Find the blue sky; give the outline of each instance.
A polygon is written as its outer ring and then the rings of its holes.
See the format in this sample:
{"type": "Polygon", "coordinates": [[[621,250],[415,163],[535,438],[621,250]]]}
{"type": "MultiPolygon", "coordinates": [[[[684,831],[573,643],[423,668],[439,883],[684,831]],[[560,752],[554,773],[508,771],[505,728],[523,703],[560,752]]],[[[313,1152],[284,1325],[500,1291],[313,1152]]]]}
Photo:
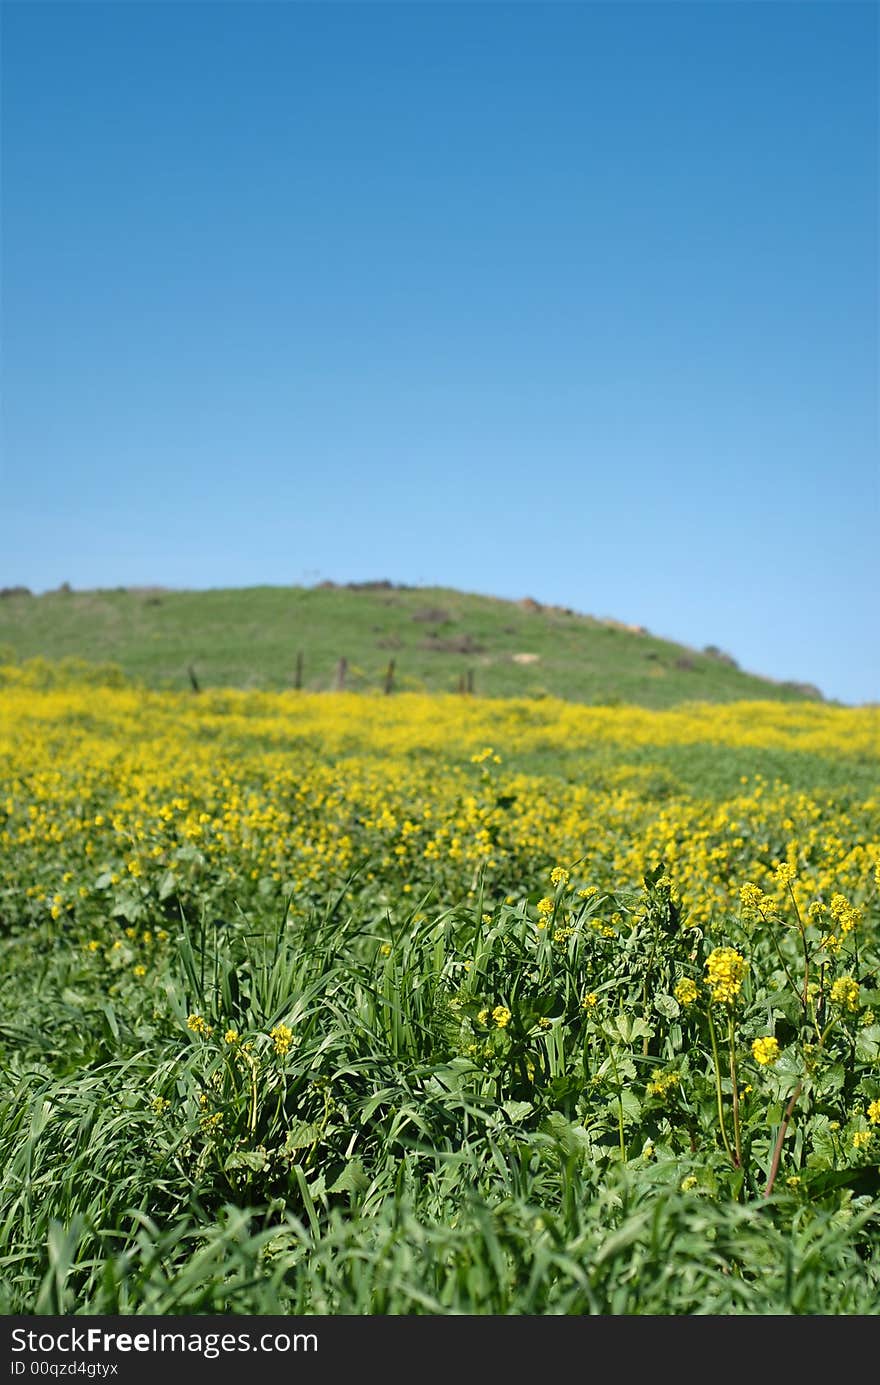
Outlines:
{"type": "Polygon", "coordinates": [[[696,647],[716,643],[752,672],[812,682],[842,702],[880,701],[880,474],[878,442],[878,6],[858,3],[355,3],[79,3],[2,5],[2,509],[0,585],[99,587],[145,584],[200,587],[386,579],[552,602],[634,623],[696,647]]]}

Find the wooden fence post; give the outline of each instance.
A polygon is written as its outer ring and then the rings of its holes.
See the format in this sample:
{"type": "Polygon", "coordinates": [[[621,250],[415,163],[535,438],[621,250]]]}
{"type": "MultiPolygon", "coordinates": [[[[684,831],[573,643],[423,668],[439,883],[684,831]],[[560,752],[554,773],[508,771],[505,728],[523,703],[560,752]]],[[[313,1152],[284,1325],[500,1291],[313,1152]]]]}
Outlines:
{"type": "Polygon", "coordinates": [[[303,655],[300,650],[296,656],[296,668],[294,682],[295,689],[299,690],[302,686],[303,662],[303,655]]]}
{"type": "Polygon", "coordinates": [[[392,658],[389,662],[384,681],[384,693],[387,695],[392,692],[395,667],[395,660],[392,658]]]}
{"type": "Polygon", "coordinates": [[[188,672],[193,692],[198,693],[200,690],[200,686],[198,681],[192,663],[188,667],[188,672]]]}
{"type": "Polygon", "coordinates": [[[335,682],[335,687],[337,691],[342,691],[345,687],[345,681],[347,666],[347,659],[343,657],[339,660],[336,671],[335,682]]]}

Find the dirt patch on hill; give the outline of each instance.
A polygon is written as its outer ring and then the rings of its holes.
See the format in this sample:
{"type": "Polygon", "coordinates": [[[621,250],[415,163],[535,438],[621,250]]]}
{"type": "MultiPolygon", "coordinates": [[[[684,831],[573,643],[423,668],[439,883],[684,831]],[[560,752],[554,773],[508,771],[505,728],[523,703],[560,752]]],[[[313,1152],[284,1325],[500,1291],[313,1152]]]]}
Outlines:
{"type": "Polygon", "coordinates": [[[445,653],[472,654],[482,653],[485,647],[468,634],[464,634],[448,638],[443,638],[432,634],[422,641],[419,647],[423,650],[445,653]]]}
{"type": "Polygon", "coordinates": [[[450,622],[452,618],[450,614],[447,610],[440,608],[425,608],[412,614],[412,620],[417,622],[441,624],[450,622]]]}

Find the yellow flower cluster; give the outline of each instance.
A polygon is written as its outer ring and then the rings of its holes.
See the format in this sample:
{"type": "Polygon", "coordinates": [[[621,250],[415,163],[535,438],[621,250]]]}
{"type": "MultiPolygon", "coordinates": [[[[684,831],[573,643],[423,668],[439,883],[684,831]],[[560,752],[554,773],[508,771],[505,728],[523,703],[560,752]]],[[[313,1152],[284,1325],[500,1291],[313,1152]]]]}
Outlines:
{"type": "Polygon", "coordinates": [[[290,1049],[293,1039],[293,1030],[287,1025],[283,1023],[278,1023],[270,1030],[270,1037],[273,1041],[274,1051],[281,1056],[286,1055],[290,1049]]]}
{"type": "Polygon", "coordinates": [[[651,1079],[647,1085],[647,1090],[649,1094],[664,1096],[671,1090],[680,1084],[680,1076],[676,1071],[665,1072],[658,1070],[652,1074],[651,1079]]]}
{"type": "Polygon", "coordinates": [[[728,947],[715,948],[708,956],[705,966],[705,980],[710,989],[712,1002],[731,1005],[739,993],[747,971],[746,959],[737,950],[728,947]]]}
{"type": "Polygon", "coordinates": [[[780,1057],[780,1045],[774,1036],[758,1037],[752,1042],[752,1055],[756,1062],[764,1067],[774,1064],[780,1057]]]}
{"type": "Polygon", "coordinates": [[[682,1005],[686,1007],[694,1003],[698,999],[699,990],[695,981],[689,978],[682,978],[676,985],[674,989],[674,995],[676,1000],[682,1005]]]}
{"type": "Polygon", "coordinates": [[[858,984],[850,974],[844,974],[836,979],[831,986],[831,1001],[842,1009],[854,1012],[858,1010],[860,998],[860,989],[858,984]]]}
{"type": "Polygon", "coordinates": [[[739,892],[741,903],[744,909],[748,911],[754,911],[761,908],[764,896],[763,892],[759,887],[752,883],[746,883],[741,888],[739,892]]]}

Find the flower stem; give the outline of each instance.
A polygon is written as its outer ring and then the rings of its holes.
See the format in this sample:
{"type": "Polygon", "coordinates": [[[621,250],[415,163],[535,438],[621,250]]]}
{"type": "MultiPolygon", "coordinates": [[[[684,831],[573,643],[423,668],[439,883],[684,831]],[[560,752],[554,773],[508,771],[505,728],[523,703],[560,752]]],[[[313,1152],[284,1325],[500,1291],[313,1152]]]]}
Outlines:
{"type": "Polygon", "coordinates": [[[728,1036],[730,1060],[730,1072],[732,1087],[732,1096],[735,1146],[735,1165],[741,1168],[742,1160],[740,1116],[739,1109],[739,1099],[735,1052],[733,1014],[731,1010],[729,1017],[729,1031],[728,1036]]]}
{"type": "Polygon", "coordinates": [[[782,1147],[793,1110],[802,1089],[802,1082],[798,1082],[791,1096],[787,1106],[777,1135],[768,1179],[763,1198],[770,1197],[777,1175],[781,1156],[782,1147]]]}
{"type": "Polygon", "coordinates": [[[711,1008],[709,1008],[708,1013],[709,1027],[714,1059],[717,1106],[721,1135],[725,1149],[733,1165],[737,1166],[736,1158],[730,1144],[725,1125],[721,1079],[720,1063],[717,1040],[711,1008]]]}

